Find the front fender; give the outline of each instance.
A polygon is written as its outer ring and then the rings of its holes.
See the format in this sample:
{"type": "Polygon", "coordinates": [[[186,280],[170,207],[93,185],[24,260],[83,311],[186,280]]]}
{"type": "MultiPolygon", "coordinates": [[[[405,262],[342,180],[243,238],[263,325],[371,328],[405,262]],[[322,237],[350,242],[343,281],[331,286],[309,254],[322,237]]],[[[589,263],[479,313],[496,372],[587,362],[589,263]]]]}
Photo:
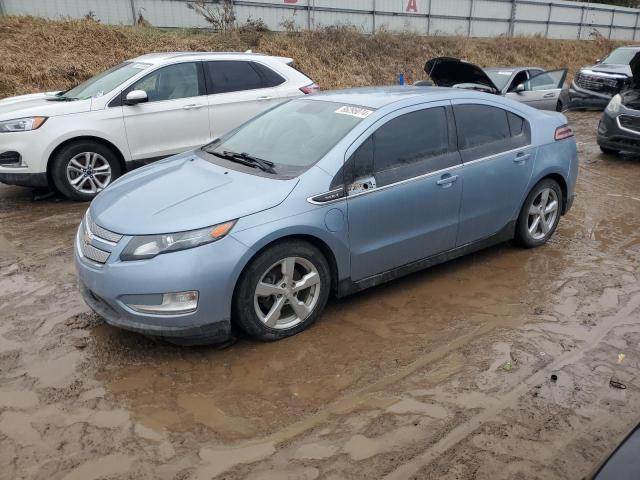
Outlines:
{"type": "MultiPolygon", "coordinates": [[[[346,202],[317,208],[300,214],[284,218],[236,232],[231,234],[235,239],[247,246],[248,250],[236,267],[233,273],[234,277],[230,283],[234,288],[242,272],[257,253],[272,243],[288,238],[297,237],[307,238],[315,243],[320,242],[333,256],[337,272],[338,281],[348,278],[350,274],[350,257],[348,243],[348,233],[346,207],[346,202]],[[330,225],[334,231],[330,231],[327,227],[327,218],[331,218],[334,222],[330,225]],[[342,218],[342,222],[334,220],[342,218]]],[[[228,292],[232,295],[233,291],[228,292]]]]}

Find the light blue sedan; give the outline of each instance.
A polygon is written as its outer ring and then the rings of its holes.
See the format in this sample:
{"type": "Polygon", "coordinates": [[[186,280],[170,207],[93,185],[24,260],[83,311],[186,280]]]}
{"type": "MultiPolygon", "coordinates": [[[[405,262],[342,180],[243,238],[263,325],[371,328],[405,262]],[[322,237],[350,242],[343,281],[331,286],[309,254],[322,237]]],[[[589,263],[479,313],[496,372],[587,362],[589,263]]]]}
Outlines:
{"type": "Polygon", "coordinates": [[[75,258],[81,292],[89,306],[112,325],[183,344],[225,342],[236,326],[259,340],[276,340],[293,335],[312,325],[322,313],[330,294],[343,296],[514,237],[525,248],[545,244],[573,202],[578,166],[575,140],[563,114],[540,111],[495,95],[450,88],[395,87],[345,90],[290,101],[268,111],[205,147],[181,154],[127,174],[96,197],[79,227],[75,241],[75,258]]]}

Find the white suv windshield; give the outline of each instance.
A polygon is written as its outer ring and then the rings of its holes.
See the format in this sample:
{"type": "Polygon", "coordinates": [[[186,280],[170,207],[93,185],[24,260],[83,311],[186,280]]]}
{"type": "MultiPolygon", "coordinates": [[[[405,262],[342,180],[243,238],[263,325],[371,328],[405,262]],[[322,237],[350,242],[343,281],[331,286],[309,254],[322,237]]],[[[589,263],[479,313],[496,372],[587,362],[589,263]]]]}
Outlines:
{"type": "Polygon", "coordinates": [[[126,81],[150,66],[150,64],[133,62],[125,62],[109,69],[95,76],[58,96],[61,98],[68,99],[85,99],[99,97],[113,90],[126,81]]]}
{"type": "Polygon", "coordinates": [[[294,100],[279,106],[250,121],[240,128],[204,147],[205,152],[233,161],[232,154],[239,154],[241,163],[249,157],[256,157],[273,165],[274,173],[287,176],[300,174],[318,161],[361,121],[373,112],[372,108],[315,100],[294,100]]]}

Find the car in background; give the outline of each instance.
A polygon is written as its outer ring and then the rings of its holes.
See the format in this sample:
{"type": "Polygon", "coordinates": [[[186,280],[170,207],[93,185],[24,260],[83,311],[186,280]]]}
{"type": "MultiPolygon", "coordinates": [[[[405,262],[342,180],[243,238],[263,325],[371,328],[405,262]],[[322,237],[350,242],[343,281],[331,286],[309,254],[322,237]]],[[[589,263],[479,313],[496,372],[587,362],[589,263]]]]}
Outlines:
{"type": "Polygon", "coordinates": [[[16,185],[53,188],[72,200],[90,200],[118,177],[132,168],[203,145],[224,134],[265,110],[287,99],[317,92],[319,87],[308,77],[292,67],[293,59],[248,53],[197,53],[180,52],[143,55],[115,66],[108,70],[65,92],[26,95],[0,100],[0,182],[16,185]]]}
{"type": "Polygon", "coordinates": [[[498,96],[465,90],[431,87],[391,87],[344,90],[291,100],[268,111],[208,145],[133,171],[95,197],[75,237],[75,260],[80,289],[87,304],[112,325],[183,344],[225,342],[231,334],[232,324],[258,339],[268,341],[291,336],[309,327],[320,315],[331,293],[343,296],[515,237],[523,247],[540,247],[553,235],[561,216],[572,207],[578,167],[575,138],[562,113],[540,111],[498,96]]]}
{"type": "Polygon", "coordinates": [[[640,424],[632,430],[604,461],[596,468],[594,472],[583,480],[637,480],[640,476],[640,455],[637,454],[640,452],[640,424]]]}
{"type": "Polygon", "coordinates": [[[547,71],[537,67],[525,67],[483,68],[460,59],[448,57],[437,57],[426,62],[424,69],[435,85],[446,87],[463,88],[478,90],[503,96],[542,110],[550,110],[563,111],[566,105],[564,83],[567,73],[566,69],[547,71]]]}
{"type": "Polygon", "coordinates": [[[631,60],[629,66],[632,78],[628,88],[613,96],[602,114],[598,127],[597,142],[602,152],[609,154],[617,154],[622,151],[640,154],[640,50],[631,60]]]}
{"type": "Polygon", "coordinates": [[[633,58],[640,50],[640,46],[625,46],[614,50],[602,60],[597,60],[595,65],[584,67],[577,72],[571,84],[569,91],[569,109],[592,109],[601,110],[605,108],[613,96],[625,89],[630,85],[632,78],[630,63],[633,58]]]}

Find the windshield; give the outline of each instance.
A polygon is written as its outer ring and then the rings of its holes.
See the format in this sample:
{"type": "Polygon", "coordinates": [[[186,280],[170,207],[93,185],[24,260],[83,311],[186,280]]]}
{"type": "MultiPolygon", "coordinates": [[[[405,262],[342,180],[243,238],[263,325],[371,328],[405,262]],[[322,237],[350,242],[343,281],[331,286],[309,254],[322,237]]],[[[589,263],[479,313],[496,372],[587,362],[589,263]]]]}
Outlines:
{"type": "Polygon", "coordinates": [[[287,176],[298,175],[316,163],[350,131],[365,118],[372,113],[373,109],[339,103],[311,100],[296,100],[288,102],[266,112],[224,137],[204,147],[202,149],[217,156],[210,161],[218,161],[218,156],[228,156],[231,152],[254,157],[273,163],[275,173],[287,176]]]}
{"type": "Polygon", "coordinates": [[[485,70],[485,72],[498,89],[498,90],[502,91],[506,86],[514,71],[502,70],[485,70]]]}
{"type": "Polygon", "coordinates": [[[613,64],[629,64],[632,59],[638,51],[638,49],[626,48],[619,48],[615,50],[600,63],[613,64]]]}
{"type": "Polygon", "coordinates": [[[99,97],[113,90],[126,81],[150,66],[150,64],[142,63],[125,62],[109,69],[95,76],[75,87],[59,95],[60,98],[71,99],[86,99],[99,97]]]}

